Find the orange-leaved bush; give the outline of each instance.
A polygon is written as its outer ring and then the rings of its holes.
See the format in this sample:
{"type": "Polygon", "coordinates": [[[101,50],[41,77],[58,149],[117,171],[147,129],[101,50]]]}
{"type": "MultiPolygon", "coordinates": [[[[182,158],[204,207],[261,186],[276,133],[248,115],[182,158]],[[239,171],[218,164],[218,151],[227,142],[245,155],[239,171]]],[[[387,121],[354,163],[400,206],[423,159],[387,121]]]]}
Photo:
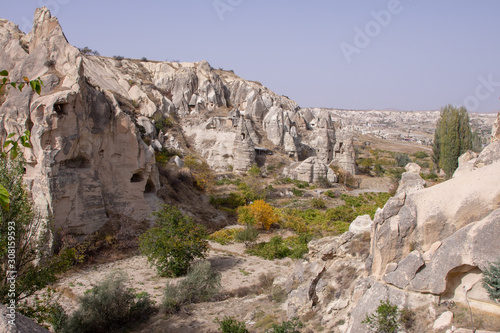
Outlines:
{"type": "Polygon", "coordinates": [[[252,204],[244,206],[238,207],[238,223],[248,225],[254,225],[259,228],[263,229],[268,230],[273,223],[277,223],[279,219],[272,206],[262,200],[255,200],[252,204]]]}

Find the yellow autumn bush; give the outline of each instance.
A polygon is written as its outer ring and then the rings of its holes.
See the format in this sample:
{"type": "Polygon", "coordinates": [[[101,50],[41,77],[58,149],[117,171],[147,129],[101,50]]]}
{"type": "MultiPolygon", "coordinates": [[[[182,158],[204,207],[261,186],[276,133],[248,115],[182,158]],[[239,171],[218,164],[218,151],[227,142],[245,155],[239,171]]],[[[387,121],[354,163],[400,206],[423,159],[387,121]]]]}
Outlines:
{"type": "Polygon", "coordinates": [[[255,226],[262,229],[269,230],[270,226],[274,223],[278,223],[279,219],[278,215],[275,213],[274,208],[263,200],[255,200],[252,204],[239,207],[238,210],[238,223],[249,226],[255,226]]]}

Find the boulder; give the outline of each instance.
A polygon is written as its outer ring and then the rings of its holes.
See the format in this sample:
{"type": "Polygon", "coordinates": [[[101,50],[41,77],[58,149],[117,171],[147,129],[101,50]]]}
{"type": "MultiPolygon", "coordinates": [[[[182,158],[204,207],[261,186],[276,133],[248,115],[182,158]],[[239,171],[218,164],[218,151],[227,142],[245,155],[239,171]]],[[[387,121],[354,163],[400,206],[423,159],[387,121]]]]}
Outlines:
{"type": "Polygon", "coordinates": [[[398,193],[402,192],[409,193],[423,189],[425,185],[425,181],[421,178],[420,173],[421,168],[418,164],[414,163],[408,163],[405,168],[407,171],[403,173],[397,190],[398,193]]]}
{"type": "Polygon", "coordinates": [[[474,169],[474,165],[476,160],[478,156],[478,154],[470,150],[469,150],[459,157],[458,162],[458,167],[455,171],[453,175],[453,178],[466,174],[474,169]]]}
{"type": "Polygon", "coordinates": [[[357,216],[356,219],[350,224],[349,228],[349,232],[351,232],[354,234],[358,234],[366,232],[370,232],[373,222],[370,216],[368,215],[357,216]]]}
{"type": "Polygon", "coordinates": [[[447,311],[443,313],[434,321],[433,328],[435,330],[441,330],[445,328],[450,326],[453,318],[453,314],[451,311],[447,311]]]}
{"type": "Polygon", "coordinates": [[[482,151],[477,158],[474,163],[474,168],[480,168],[491,164],[500,161],[500,140],[496,140],[486,147],[482,151]]]}
{"type": "Polygon", "coordinates": [[[31,319],[26,317],[19,313],[14,311],[14,315],[4,304],[0,304],[0,332],[5,333],[49,333],[48,330],[40,326],[31,319]]]}
{"type": "Polygon", "coordinates": [[[424,261],[419,251],[413,251],[397,264],[397,268],[393,271],[388,273],[383,276],[383,280],[387,283],[395,286],[401,289],[407,288],[406,287],[415,276],[418,270],[424,265],[424,261]]]}

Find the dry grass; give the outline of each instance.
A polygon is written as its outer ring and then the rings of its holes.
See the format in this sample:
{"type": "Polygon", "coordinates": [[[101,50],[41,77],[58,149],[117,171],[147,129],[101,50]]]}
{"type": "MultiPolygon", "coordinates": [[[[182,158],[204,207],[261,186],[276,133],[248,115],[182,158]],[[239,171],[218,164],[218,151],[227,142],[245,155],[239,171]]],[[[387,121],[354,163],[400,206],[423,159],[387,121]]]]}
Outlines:
{"type": "Polygon", "coordinates": [[[273,273],[261,273],[258,278],[259,282],[258,283],[250,286],[243,286],[229,292],[225,293],[220,296],[221,299],[226,299],[236,297],[241,298],[250,295],[259,295],[273,292],[274,296],[274,291],[272,287],[273,282],[275,277],[273,273]]]}
{"type": "MultiPolygon", "coordinates": [[[[474,328],[477,330],[484,330],[496,332],[500,332],[500,316],[486,312],[475,309],[472,309],[472,313],[474,324],[474,328]]],[[[452,325],[461,328],[466,328],[471,329],[470,313],[468,307],[461,304],[456,303],[448,309],[454,314],[452,325]]]]}

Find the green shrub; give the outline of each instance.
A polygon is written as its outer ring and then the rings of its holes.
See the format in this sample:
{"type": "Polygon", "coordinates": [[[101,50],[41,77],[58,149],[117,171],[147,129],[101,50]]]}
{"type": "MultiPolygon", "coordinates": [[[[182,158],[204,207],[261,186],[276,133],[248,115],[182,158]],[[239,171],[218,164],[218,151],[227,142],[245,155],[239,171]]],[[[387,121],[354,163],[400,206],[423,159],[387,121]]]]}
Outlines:
{"type": "Polygon", "coordinates": [[[173,119],[171,117],[167,117],[162,115],[158,115],[153,118],[155,127],[157,132],[157,134],[162,130],[163,130],[166,128],[172,128],[174,125],[173,119]]]}
{"type": "Polygon", "coordinates": [[[248,174],[252,177],[257,177],[261,176],[261,170],[257,165],[255,162],[249,170],[248,169],[248,174]]]}
{"type": "Polygon", "coordinates": [[[305,189],[309,187],[309,183],[305,181],[295,180],[293,180],[293,182],[297,188],[301,189],[305,189]]]}
{"type": "Polygon", "coordinates": [[[437,181],[439,177],[438,176],[435,172],[431,172],[429,173],[420,173],[420,175],[424,180],[428,180],[437,181]]]}
{"type": "Polygon", "coordinates": [[[489,296],[492,300],[500,303],[500,258],[494,263],[492,263],[483,271],[483,280],[482,282],[484,287],[488,293],[489,296]]]}
{"type": "Polygon", "coordinates": [[[296,196],[301,197],[304,193],[305,191],[297,189],[298,188],[292,188],[291,192],[292,192],[294,196],[296,196]]]}
{"type": "Polygon", "coordinates": [[[216,319],[215,321],[218,325],[219,323],[219,328],[220,332],[225,333],[249,333],[249,331],[247,330],[244,322],[241,322],[229,316],[225,316],[222,320],[216,319]]]}
{"type": "Polygon", "coordinates": [[[155,152],[155,159],[157,163],[164,165],[169,161],[171,157],[176,156],[182,156],[182,153],[176,149],[163,147],[161,151],[159,151],[155,152]]]}
{"type": "Polygon", "coordinates": [[[252,202],[256,200],[264,200],[267,194],[265,190],[264,185],[258,178],[247,179],[247,182],[238,182],[237,186],[242,195],[245,199],[246,203],[252,202]]]}
{"type": "Polygon", "coordinates": [[[281,259],[289,256],[292,252],[290,248],[286,244],[281,236],[273,236],[269,242],[265,242],[257,244],[247,249],[246,253],[253,255],[259,256],[269,260],[277,259],[281,259]]]}
{"type": "Polygon", "coordinates": [[[298,318],[293,318],[292,320],[288,321],[286,321],[278,325],[279,324],[273,324],[271,329],[267,330],[266,333],[300,333],[302,328],[304,327],[304,323],[300,322],[298,318]]]}
{"type": "Polygon", "coordinates": [[[246,198],[241,194],[236,192],[232,192],[226,197],[218,197],[210,196],[210,203],[217,208],[225,210],[235,214],[237,208],[246,204],[246,198]]]}
{"type": "Polygon", "coordinates": [[[328,190],[324,192],[324,196],[325,195],[331,198],[336,198],[339,196],[336,193],[331,190],[328,190]]]}
{"type": "Polygon", "coordinates": [[[237,229],[234,228],[230,229],[222,229],[215,232],[209,235],[208,239],[216,242],[222,245],[226,245],[231,243],[235,240],[236,236],[240,230],[241,229],[237,229]]]}
{"type": "Polygon", "coordinates": [[[409,162],[410,164],[411,160],[408,155],[407,153],[395,153],[394,156],[395,159],[398,167],[405,167],[409,162]]]}
{"type": "Polygon", "coordinates": [[[216,180],[214,184],[218,186],[227,185],[232,184],[233,183],[231,179],[227,178],[224,178],[216,180]]]}
{"type": "Polygon", "coordinates": [[[327,210],[326,215],[330,220],[338,221],[351,222],[356,218],[354,210],[352,207],[345,205],[341,206],[340,206],[330,209],[327,210]]]}
{"type": "Polygon", "coordinates": [[[405,168],[403,167],[399,167],[389,170],[387,170],[387,172],[393,179],[398,181],[401,179],[403,171],[404,172],[405,172],[405,168]]]}
{"type": "Polygon", "coordinates": [[[67,323],[63,326],[62,332],[81,332],[98,333],[123,331],[124,327],[147,319],[151,314],[155,312],[154,304],[150,299],[147,293],[135,295],[132,289],[125,287],[126,276],[122,273],[118,272],[114,272],[93,288],[86,291],[84,295],[79,298],[79,308],[67,319],[67,323]]]}
{"type": "Polygon", "coordinates": [[[302,259],[304,255],[309,252],[307,245],[314,237],[310,234],[302,234],[295,236],[289,237],[285,239],[285,244],[289,247],[291,251],[288,256],[293,259],[302,259]]]}
{"type": "Polygon", "coordinates": [[[377,177],[381,176],[383,175],[385,171],[381,164],[376,163],[374,167],[374,172],[377,177]]]}
{"type": "Polygon", "coordinates": [[[400,317],[400,312],[397,306],[391,304],[389,300],[384,301],[380,301],[380,304],[374,313],[366,316],[366,318],[361,322],[367,324],[371,332],[380,333],[396,333],[401,326],[400,317]]]}
{"type": "Polygon", "coordinates": [[[301,259],[304,254],[308,253],[307,243],[312,239],[312,234],[301,234],[298,236],[294,236],[284,239],[280,236],[273,236],[270,241],[257,244],[249,248],[246,252],[250,254],[262,257],[269,260],[280,259],[287,257],[295,259],[301,259]]]}
{"type": "Polygon", "coordinates": [[[414,153],[411,155],[418,159],[422,159],[430,157],[428,156],[430,155],[423,151],[418,151],[414,153]]]}
{"type": "Polygon", "coordinates": [[[162,276],[180,276],[186,274],[191,262],[196,258],[203,258],[208,250],[207,232],[204,226],[193,222],[191,218],[182,214],[175,206],[164,205],[162,209],[152,214],[156,217],[156,226],[144,233],[139,239],[141,252],[147,256],[149,261],[156,266],[158,273],[162,276]]]}
{"type": "Polygon", "coordinates": [[[202,261],[193,265],[184,279],[175,284],[168,282],[164,291],[164,296],[162,302],[162,309],[167,313],[175,313],[182,309],[185,306],[192,303],[197,303],[209,301],[219,293],[221,285],[220,283],[221,277],[220,273],[211,269],[211,265],[209,261],[202,261]]]}
{"type": "Polygon", "coordinates": [[[320,198],[314,198],[312,199],[311,200],[311,206],[318,209],[322,209],[326,207],[326,204],[324,200],[320,198]]]}
{"type": "Polygon", "coordinates": [[[238,242],[253,242],[258,238],[259,232],[256,228],[250,225],[246,225],[244,229],[239,229],[235,235],[235,240],[238,242]]]}

